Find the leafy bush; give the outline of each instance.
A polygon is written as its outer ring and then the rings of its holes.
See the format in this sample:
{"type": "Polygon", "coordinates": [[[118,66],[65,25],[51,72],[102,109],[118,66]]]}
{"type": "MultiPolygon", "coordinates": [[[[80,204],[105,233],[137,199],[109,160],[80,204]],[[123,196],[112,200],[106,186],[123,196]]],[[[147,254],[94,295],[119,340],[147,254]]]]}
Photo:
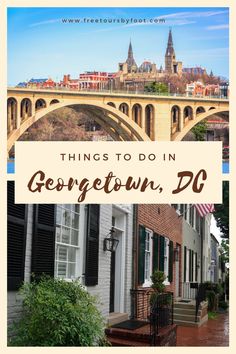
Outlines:
{"type": "Polygon", "coordinates": [[[162,293],[164,291],[165,287],[165,285],[163,284],[166,278],[165,273],[161,271],[155,270],[152,275],[151,278],[152,282],[152,286],[151,287],[156,291],[160,293],[162,293]]]}
{"type": "Polygon", "coordinates": [[[96,307],[97,303],[96,298],[92,297],[77,281],[73,282],[68,282],[61,280],[48,277],[44,277],[38,282],[34,281],[30,283],[25,283],[20,291],[24,298],[23,305],[23,311],[21,319],[14,326],[15,336],[11,339],[9,344],[15,346],[103,346],[108,345],[105,339],[104,330],[105,324],[102,316],[96,307]]]}
{"type": "Polygon", "coordinates": [[[217,297],[218,297],[214,290],[208,290],[206,291],[206,295],[208,302],[208,311],[213,311],[217,310],[217,297]]]}
{"type": "Polygon", "coordinates": [[[224,309],[222,310],[227,310],[228,308],[228,303],[222,300],[220,301],[219,302],[219,308],[224,309]]]}

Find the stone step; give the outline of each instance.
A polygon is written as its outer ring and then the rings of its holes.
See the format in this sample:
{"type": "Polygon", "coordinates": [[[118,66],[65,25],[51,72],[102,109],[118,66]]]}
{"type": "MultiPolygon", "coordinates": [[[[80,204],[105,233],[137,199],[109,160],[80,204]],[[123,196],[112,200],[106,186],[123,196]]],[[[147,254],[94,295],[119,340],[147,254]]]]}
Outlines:
{"type": "MultiPolygon", "coordinates": [[[[114,327],[108,328],[106,328],[105,332],[108,337],[113,338],[126,339],[132,341],[137,341],[149,343],[150,341],[150,328],[148,324],[148,332],[143,332],[137,333],[137,332],[132,330],[128,330],[117,328],[112,328],[114,327]]],[[[139,330],[143,330],[142,328],[139,330]]]]}
{"type": "MultiPolygon", "coordinates": [[[[195,322],[195,315],[191,315],[179,314],[174,314],[174,320],[179,320],[189,322],[195,322]]],[[[200,321],[200,316],[198,316],[197,319],[197,321],[200,321]]]]}
{"type": "Polygon", "coordinates": [[[110,313],[108,318],[107,325],[110,326],[120,323],[124,321],[128,320],[128,313],[117,313],[113,312],[115,313],[110,313]]]}
{"type": "Polygon", "coordinates": [[[148,342],[136,341],[132,339],[127,339],[122,337],[122,338],[110,336],[108,334],[107,339],[111,344],[113,346],[123,346],[130,347],[135,346],[137,347],[150,346],[150,343],[148,342]]]}
{"type": "Polygon", "coordinates": [[[174,320],[174,322],[176,325],[188,327],[199,327],[200,323],[199,325],[199,322],[189,321],[185,322],[187,321],[179,320],[174,320]]]}
{"type": "MultiPolygon", "coordinates": [[[[174,314],[195,315],[195,307],[194,309],[190,308],[188,308],[174,307],[174,314]]],[[[198,313],[200,316],[201,311],[199,309],[198,313]]]]}
{"type": "Polygon", "coordinates": [[[208,321],[208,315],[207,315],[202,318],[198,318],[198,322],[193,321],[189,321],[177,319],[174,319],[174,322],[176,325],[190,327],[199,327],[208,321]]]}
{"type": "Polygon", "coordinates": [[[175,302],[174,304],[174,308],[189,309],[193,309],[194,311],[195,307],[195,303],[189,303],[175,302]]]}

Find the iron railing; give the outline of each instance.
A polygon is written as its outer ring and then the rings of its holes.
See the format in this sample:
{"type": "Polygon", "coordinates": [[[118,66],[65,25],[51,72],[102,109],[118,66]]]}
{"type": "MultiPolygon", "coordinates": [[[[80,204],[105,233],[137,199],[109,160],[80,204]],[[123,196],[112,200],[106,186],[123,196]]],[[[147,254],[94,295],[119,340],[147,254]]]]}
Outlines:
{"type": "Polygon", "coordinates": [[[183,98],[207,100],[215,100],[213,99],[222,100],[229,100],[229,96],[219,95],[213,95],[209,96],[199,95],[195,96],[178,93],[172,93],[152,92],[148,92],[143,90],[133,89],[135,90],[128,89],[130,90],[124,89],[125,90],[117,89],[73,89],[66,87],[61,87],[57,86],[52,88],[46,87],[42,88],[38,87],[8,87],[9,90],[14,89],[14,90],[43,91],[62,91],[74,93],[90,93],[113,94],[117,94],[138,95],[159,96],[166,97],[166,96],[183,98]]]}
{"type": "Polygon", "coordinates": [[[150,346],[156,346],[157,338],[160,328],[162,328],[173,324],[173,292],[157,293],[151,289],[146,290],[144,289],[136,289],[138,290],[131,289],[131,319],[140,320],[145,321],[150,324],[150,346]]]}
{"type": "Polygon", "coordinates": [[[196,298],[196,307],[195,311],[196,309],[195,316],[195,322],[197,322],[197,318],[198,312],[201,302],[206,300],[206,294],[207,284],[205,283],[200,283],[198,287],[196,298]]]}

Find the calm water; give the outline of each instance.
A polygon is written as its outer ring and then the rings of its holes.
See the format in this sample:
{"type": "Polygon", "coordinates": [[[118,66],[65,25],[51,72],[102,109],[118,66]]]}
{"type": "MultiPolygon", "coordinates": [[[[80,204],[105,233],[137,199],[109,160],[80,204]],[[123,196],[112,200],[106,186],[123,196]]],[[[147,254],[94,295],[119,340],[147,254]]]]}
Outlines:
{"type": "Polygon", "coordinates": [[[222,164],[222,169],[223,173],[229,173],[229,161],[224,161],[222,164]]]}
{"type": "MultiPolygon", "coordinates": [[[[15,173],[15,169],[14,160],[10,160],[12,161],[8,161],[7,166],[7,173],[15,173]]],[[[229,173],[229,163],[228,161],[224,161],[222,164],[222,172],[226,174],[229,173]]]]}
{"type": "Polygon", "coordinates": [[[13,160],[9,161],[8,160],[7,167],[7,173],[15,173],[15,165],[13,160]]]}

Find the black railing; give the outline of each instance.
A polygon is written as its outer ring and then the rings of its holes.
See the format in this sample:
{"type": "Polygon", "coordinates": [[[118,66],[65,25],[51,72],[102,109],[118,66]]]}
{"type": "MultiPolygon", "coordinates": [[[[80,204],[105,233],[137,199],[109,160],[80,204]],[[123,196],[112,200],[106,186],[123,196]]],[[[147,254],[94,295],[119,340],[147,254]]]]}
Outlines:
{"type": "Polygon", "coordinates": [[[173,293],[171,292],[167,292],[159,294],[158,294],[154,292],[151,296],[150,322],[151,336],[151,344],[152,346],[156,346],[157,338],[160,328],[162,328],[173,324],[173,293]]]}
{"type": "Polygon", "coordinates": [[[206,300],[206,294],[207,284],[205,283],[200,283],[198,287],[198,289],[196,297],[196,307],[195,311],[196,309],[195,316],[195,322],[197,322],[198,311],[200,306],[201,302],[206,300]]]}
{"type": "Polygon", "coordinates": [[[131,319],[145,321],[150,324],[150,345],[155,346],[157,341],[157,336],[159,332],[159,329],[173,324],[173,292],[157,293],[151,289],[139,289],[135,290],[131,289],[131,319]]]}

